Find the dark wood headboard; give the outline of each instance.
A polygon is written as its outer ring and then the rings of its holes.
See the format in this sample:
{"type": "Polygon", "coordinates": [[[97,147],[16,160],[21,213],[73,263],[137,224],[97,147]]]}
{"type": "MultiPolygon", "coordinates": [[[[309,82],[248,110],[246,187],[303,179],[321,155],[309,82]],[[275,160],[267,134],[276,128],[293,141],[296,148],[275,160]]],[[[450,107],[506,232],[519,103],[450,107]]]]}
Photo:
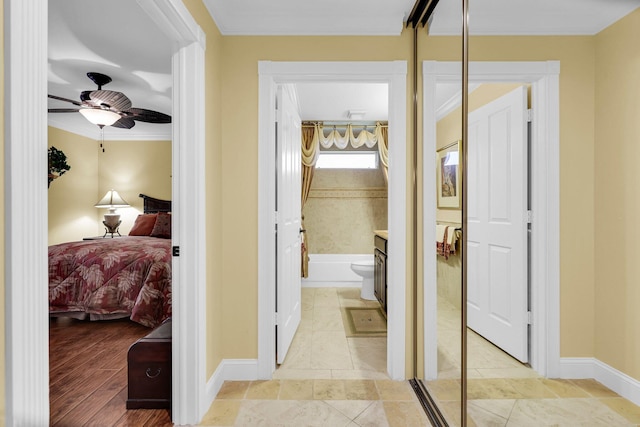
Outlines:
{"type": "Polygon", "coordinates": [[[143,207],[144,213],[171,212],[172,209],[171,204],[171,200],[163,200],[151,197],[143,194],[139,194],[139,197],[143,198],[143,207]]]}

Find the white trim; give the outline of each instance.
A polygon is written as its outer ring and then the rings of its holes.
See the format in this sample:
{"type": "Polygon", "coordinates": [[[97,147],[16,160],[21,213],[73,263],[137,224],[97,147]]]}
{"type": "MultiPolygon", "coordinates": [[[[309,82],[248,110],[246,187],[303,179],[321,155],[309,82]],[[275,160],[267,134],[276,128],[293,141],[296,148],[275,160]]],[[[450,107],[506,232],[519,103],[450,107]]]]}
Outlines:
{"type": "Polygon", "coordinates": [[[599,360],[595,358],[561,358],[559,364],[560,378],[567,379],[578,379],[593,378],[621,396],[629,400],[635,404],[640,406],[640,381],[639,381],[599,360]]]}
{"type": "Polygon", "coordinates": [[[258,364],[257,359],[223,359],[213,374],[208,381],[206,387],[206,399],[207,407],[210,407],[225,381],[250,381],[258,379],[257,368],[258,364]]]}
{"type": "MultiPolygon", "coordinates": [[[[540,62],[469,62],[469,82],[513,82],[532,83],[532,108],[535,120],[532,129],[532,206],[533,214],[531,258],[532,282],[531,302],[533,321],[531,329],[531,364],[534,370],[544,376],[555,377],[559,374],[560,351],[559,260],[559,77],[560,61],[540,62]]],[[[433,99],[437,82],[448,83],[459,81],[461,74],[461,66],[459,62],[424,61],[423,66],[424,149],[423,154],[424,223],[423,242],[424,246],[425,326],[425,373],[428,380],[438,373],[433,361],[437,360],[437,351],[431,343],[437,342],[436,323],[436,313],[435,236],[435,164],[434,160],[436,129],[435,109],[427,100],[433,99]]]]}
{"type": "Polygon", "coordinates": [[[174,119],[172,130],[172,165],[174,178],[172,189],[173,206],[172,225],[172,246],[180,246],[180,257],[173,257],[172,274],[172,345],[172,421],[176,424],[197,424],[208,409],[206,402],[206,277],[205,214],[205,157],[204,116],[205,104],[204,93],[205,79],[204,74],[205,36],[181,0],[137,0],[139,4],[159,26],[174,44],[175,48],[172,60],[174,93],[172,110],[174,119]]]}
{"type": "MultiPolygon", "coordinates": [[[[275,181],[275,138],[274,121],[275,91],[278,84],[305,82],[370,82],[388,83],[389,87],[389,139],[393,141],[406,141],[406,61],[372,62],[282,62],[260,61],[258,65],[259,79],[258,220],[258,376],[262,379],[270,379],[275,369],[275,336],[274,313],[275,301],[275,256],[272,250],[275,246],[274,219],[275,181]]],[[[389,145],[389,181],[388,214],[389,236],[388,277],[389,278],[387,368],[391,378],[397,380],[405,379],[405,349],[406,245],[407,228],[406,221],[406,144],[398,143],[389,145]]]]}
{"type": "MultiPolygon", "coordinates": [[[[141,133],[139,132],[127,132],[129,129],[120,129],[109,127],[105,127],[104,132],[104,141],[165,141],[171,139],[171,125],[154,125],[162,128],[166,127],[166,131],[160,131],[156,130],[152,133],[148,132],[141,133]]],[[[96,126],[78,126],[74,123],[69,123],[54,117],[55,118],[48,117],[48,123],[49,127],[53,127],[65,131],[86,137],[97,141],[102,139],[101,130],[96,126]]]]}
{"type": "MultiPolygon", "coordinates": [[[[463,91],[459,90],[446,101],[439,106],[436,111],[436,122],[438,121],[453,111],[461,105],[462,99],[462,92],[463,91]]],[[[471,93],[481,85],[478,82],[473,84],[469,84],[468,92],[471,93]]]]}
{"type": "Polygon", "coordinates": [[[49,425],[48,306],[47,284],[48,280],[47,241],[47,192],[45,168],[47,155],[47,106],[46,102],[47,82],[47,42],[48,4],[39,0],[5,0],[5,103],[4,107],[5,121],[5,261],[6,265],[5,278],[6,305],[5,316],[5,343],[6,359],[4,376],[5,380],[6,412],[6,426],[30,426],[49,425]]]}
{"type": "MultiPolygon", "coordinates": [[[[47,191],[45,175],[47,136],[46,98],[47,88],[46,65],[48,12],[46,4],[39,0],[5,0],[6,45],[5,114],[6,183],[5,194],[5,242],[6,336],[7,362],[5,367],[6,425],[47,425],[49,421],[48,346],[48,298],[42,284],[47,282],[47,217],[47,191]]],[[[173,357],[174,399],[179,392],[181,400],[174,400],[172,415],[177,424],[198,422],[207,408],[203,407],[205,396],[205,312],[203,307],[205,278],[203,185],[204,181],[204,90],[204,35],[180,0],[138,0],[145,10],[157,11],[156,17],[165,16],[162,27],[174,35],[174,154],[180,161],[180,170],[174,172],[174,221],[179,219],[179,228],[174,228],[174,241],[186,236],[174,285],[186,284],[184,292],[173,290],[174,312],[174,350],[173,357]],[[191,396],[194,401],[182,403],[184,396],[191,396]]]]}

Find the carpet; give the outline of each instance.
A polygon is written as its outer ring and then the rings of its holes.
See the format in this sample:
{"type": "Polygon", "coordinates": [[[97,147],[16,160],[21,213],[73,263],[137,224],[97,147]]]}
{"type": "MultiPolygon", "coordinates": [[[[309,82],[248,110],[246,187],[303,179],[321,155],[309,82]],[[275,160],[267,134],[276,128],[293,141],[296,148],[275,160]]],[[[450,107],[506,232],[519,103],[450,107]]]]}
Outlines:
{"type": "Polygon", "coordinates": [[[347,337],[386,337],[387,333],[386,323],[386,319],[382,310],[380,307],[375,308],[367,307],[342,307],[342,312],[344,329],[347,337]]]}

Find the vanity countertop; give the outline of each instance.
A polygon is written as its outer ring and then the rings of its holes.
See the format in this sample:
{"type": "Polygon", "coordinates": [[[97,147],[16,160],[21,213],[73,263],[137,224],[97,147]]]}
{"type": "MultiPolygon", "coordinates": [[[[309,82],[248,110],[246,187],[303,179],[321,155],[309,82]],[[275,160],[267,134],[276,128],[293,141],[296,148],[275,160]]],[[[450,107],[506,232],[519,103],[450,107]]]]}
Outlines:
{"type": "Polygon", "coordinates": [[[381,237],[386,240],[388,240],[388,230],[374,230],[374,235],[377,235],[381,237]]]}

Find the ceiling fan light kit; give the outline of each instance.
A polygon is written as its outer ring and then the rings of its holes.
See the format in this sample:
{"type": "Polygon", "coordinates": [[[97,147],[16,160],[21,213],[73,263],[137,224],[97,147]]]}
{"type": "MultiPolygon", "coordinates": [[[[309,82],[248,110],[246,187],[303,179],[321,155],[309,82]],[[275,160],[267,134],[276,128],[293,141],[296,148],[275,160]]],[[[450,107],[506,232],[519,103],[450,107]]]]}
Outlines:
{"type": "Polygon", "coordinates": [[[164,124],[171,123],[171,116],[156,111],[132,107],[132,103],[126,95],[120,92],[102,89],[102,86],[112,81],[110,77],[100,73],[90,72],[86,75],[98,86],[97,90],[81,92],[79,101],[48,94],[49,98],[71,103],[79,108],[52,108],[47,111],[51,113],[60,113],[79,112],[90,122],[102,128],[106,126],[129,129],[135,126],[135,121],[164,124]]]}
{"type": "Polygon", "coordinates": [[[106,126],[111,126],[122,117],[119,114],[112,111],[108,110],[93,108],[80,108],[79,111],[88,121],[101,127],[106,126]]]}

